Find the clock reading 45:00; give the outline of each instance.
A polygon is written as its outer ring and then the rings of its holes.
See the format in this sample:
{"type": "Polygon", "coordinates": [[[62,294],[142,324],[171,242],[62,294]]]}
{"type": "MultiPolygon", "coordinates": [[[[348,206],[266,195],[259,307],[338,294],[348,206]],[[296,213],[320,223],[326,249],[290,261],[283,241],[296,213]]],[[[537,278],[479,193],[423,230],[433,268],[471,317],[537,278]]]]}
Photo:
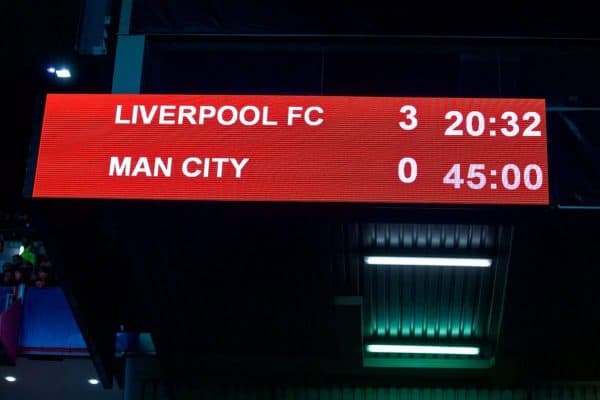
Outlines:
{"type": "MultiPolygon", "coordinates": [[[[535,191],[540,189],[543,185],[543,181],[544,175],[541,167],[537,164],[533,163],[521,166],[511,163],[506,164],[500,169],[486,168],[486,164],[475,163],[469,164],[465,167],[459,163],[455,163],[450,168],[446,174],[442,179],[443,184],[451,185],[456,189],[460,189],[464,185],[473,190],[492,189],[490,190],[503,189],[511,191],[523,187],[528,190],[535,191]],[[466,178],[464,174],[466,171],[466,178]]],[[[398,164],[398,177],[401,182],[406,183],[412,183],[416,181],[418,173],[418,168],[416,160],[411,157],[403,157],[398,164]]]]}

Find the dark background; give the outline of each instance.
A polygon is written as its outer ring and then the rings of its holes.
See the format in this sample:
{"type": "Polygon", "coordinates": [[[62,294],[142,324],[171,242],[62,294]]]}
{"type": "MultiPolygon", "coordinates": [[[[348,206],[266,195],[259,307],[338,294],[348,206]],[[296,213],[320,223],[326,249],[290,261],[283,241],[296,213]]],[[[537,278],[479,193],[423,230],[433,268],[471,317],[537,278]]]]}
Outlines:
{"type": "MultiPolygon", "coordinates": [[[[149,33],[142,91],[153,93],[270,93],[350,95],[544,97],[550,106],[597,106],[600,102],[600,55],[599,49],[600,31],[592,11],[583,7],[539,7],[512,2],[497,3],[486,8],[460,3],[438,5],[399,3],[394,5],[359,2],[288,2],[264,1],[260,2],[166,1],[135,1],[131,27],[134,32],[149,33]],[[300,39],[270,39],[263,36],[246,37],[238,35],[277,35],[300,34],[300,39]],[[204,38],[164,36],[166,32],[180,34],[206,34],[204,38]]],[[[61,0],[50,3],[26,0],[2,3],[0,11],[2,38],[0,42],[3,60],[0,64],[5,90],[1,121],[0,169],[2,176],[0,208],[15,210],[28,208],[21,195],[34,116],[41,116],[41,101],[46,92],[110,92],[114,57],[114,35],[118,21],[117,14],[113,15],[107,56],[81,56],[75,51],[82,7],[79,1],[61,0]],[[74,77],[67,81],[53,80],[45,70],[48,65],[70,65],[74,77]]],[[[552,162],[560,167],[551,169],[554,188],[560,191],[560,203],[600,205],[600,194],[594,182],[600,179],[598,136],[593,132],[600,120],[600,112],[567,113],[582,133],[579,138],[569,130],[563,118],[555,113],[548,115],[552,162]]]]}
{"type": "MultiPolygon", "coordinates": [[[[204,371],[212,367],[187,358],[191,349],[202,355],[195,332],[204,332],[211,321],[218,325],[200,343],[221,342],[232,353],[260,345],[265,352],[290,354],[327,352],[329,341],[306,326],[326,324],[330,314],[322,305],[330,298],[321,265],[310,260],[328,258],[321,235],[333,225],[349,221],[500,221],[517,225],[498,367],[511,383],[523,379],[597,379],[600,326],[597,262],[598,215],[592,212],[486,210],[437,213],[420,210],[288,207],[128,202],[58,202],[39,203],[38,212],[46,221],[39,221],[59,264],[85,334],[92,338],[109,366],[115,329],[123,322],[132,329],[157,331],[159,350],[171,373],[204,371]],[[196,326],[188,325],[201,306],[192,302],[200,288],[209,306],[196,326]],[[287,274],[268,255],[282,256],[295,272],[287,274]],[[241,318],[230,322],[224,315],[237,310],[241,318]],[[295,338],[308,347],[289,347],[295,338]],[[297,315],[290,315],[289,304],[297,307],[297,315]],[[265,328],[277,341],[270,344],[265,328]],[[183,291],[189,301],[178,302],[183,291]],[[238,336],[232,327],[247,332],[238,336]]],[[[264,2],[160,1],[135,1],[137,12],[131,26],[135,32],[150,32],[142,89],[147,92],[348,94],[458,96],[531,96],[547,98],[552,105],[599,106],[600,27],[594,11],[569,4],[541,8],[516,2],[481,3],[477,6],[397,3],[391,10],[383,3],[336,2],[326,5],[314,2],[264,2]],[[299,38],[229,37],[233,34],[337,33],[391,35],[387,37],[309,37],[299,38]],[[186,39],[162,36],[166,33],[210,33],[211,37],[186,39]]],[[[30,137],[40,98],[47,92],[110,92],[114,48],[105,56],[76,56],[75,49],[80,9],[77,1],[17,1],[1,3],[2,51],[1,73],[6,87],[0,141],[0,210],[28,210],[32,204],[21,196],[30,137]],[[49,64],[73,64],[73,79],[65,83],[52,80],[44,70],[49,64]]],[[[580,114],[573,116],[586,140],[576,138],[559,115],[548,116],[554,151],[552,174],[559,183],[560,196],[568,204],[598,204],[597,116],[580,114]]],[[[449,371],[445,383],[456,378],[449,371]]]]}
{"type": "Polygon", "coordinates": [[[81,8],[80,2],[72,0],[59,0],[52,2],[27,0],[23,1],[3,1],[0,5],[0,50],[2,57],[0,64],[0,73],[2,77],[4,98],[2,102],[0,128],[1,135],[0,144],[0,208],[8,212],[25,211],[30,207],[23,199],[22,192],[25,175],[25,170],[34,124],[34,117],[41,117],[40,104],[44,93],[78,91],[83,92],[110,91],[110,79],[112,71],[110,54],[104,57],[78,56],[75,51],[81,8]],[[63,82],[53,79],[47,74],[46,68],[51,65],[74,65],[74,78],[68,82],[63,82]]]}

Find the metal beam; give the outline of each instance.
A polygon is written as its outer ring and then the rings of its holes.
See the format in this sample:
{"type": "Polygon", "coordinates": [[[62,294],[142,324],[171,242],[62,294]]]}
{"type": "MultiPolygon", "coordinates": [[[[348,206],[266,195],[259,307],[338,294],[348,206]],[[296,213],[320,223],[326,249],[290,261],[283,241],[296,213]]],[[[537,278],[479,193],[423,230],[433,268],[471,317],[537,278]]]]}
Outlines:
{"type": "Polygon", "coordinates": [[[133,0],[121,0],[121,7],[120,12],[118,34],[121,35],[126,35],[130,33],[130,24],[132,12],[133,4],[132,6],[133,0]]]}
{"type": "Polygon", "coordinates": [[[145,40],[145,35],[124,35],[118,37],[117,45],[114,69],[112,93],[139,93],[141,89],[143,64],[144,60],[145,40]]]}
{"type": "Polygon", "coordinates": [[[487,55],[497,56],[510,55],[521,55],[528,56],[537,54],[562,56],[587,54],[596,57],[600,39],[562,38],[485,36],[447,36],[425,35],[350,35],[244,34],[184,34],[147,33],[150,43],[168,42],[171,49],[188,50],[240,50],[273,51],[273,50],[363,52],[430,54],[474,53],[480,56],[487,55]]]}
{"type": "Polygon", "coordinates": [[[600,107],[580,107],[560,106],[547,106],[546,109],[547,112],[600,112],[600,107]]]}

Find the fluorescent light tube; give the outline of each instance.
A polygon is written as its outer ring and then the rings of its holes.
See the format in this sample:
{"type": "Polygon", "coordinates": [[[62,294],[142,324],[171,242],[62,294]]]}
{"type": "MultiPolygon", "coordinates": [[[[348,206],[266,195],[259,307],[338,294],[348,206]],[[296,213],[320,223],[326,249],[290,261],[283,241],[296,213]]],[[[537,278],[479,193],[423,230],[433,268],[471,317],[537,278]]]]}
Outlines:
{"type": "Polygon", "coordinates": [[[63,68],[55,70],[55,73],[58,78],[64,78],[62,79],[68,78],[72,77],[71,76],[70,70],[65,68],[63,68]]]}
{"type": "Polygon", "coordinates": [[[450,355],[479,355],[480,351],[479,347],[459,346],[430,346],[408,345],[395,345],[373,344],[366,345],[367,352],[372,353],[383,353],[406,354],[427,354],[450,355]]]}
{"type": "Polygon", "coordinates": [[[364,259],[365,263],[369,265],[383,265],[406,266],[439,266],[462,267],[474,267],[487,268],[492,265],[492,260],[488,258],[465,258],[443,257],[403,257],[381,256],[366,256],[364,259]]]}

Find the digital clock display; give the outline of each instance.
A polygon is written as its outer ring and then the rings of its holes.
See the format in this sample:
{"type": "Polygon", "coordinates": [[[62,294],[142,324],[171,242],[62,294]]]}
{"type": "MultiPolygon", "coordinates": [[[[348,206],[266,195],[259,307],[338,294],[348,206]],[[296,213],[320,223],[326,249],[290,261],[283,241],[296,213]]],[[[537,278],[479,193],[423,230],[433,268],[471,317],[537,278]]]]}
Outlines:
{"type": "Polygon", "coordinates": [[[540,99],[421,98],[318,96],[150,95],[108,95],[54,94],[47,97],[32,196],[40,198],[91,198],[244,201],[377,203],[388,204],[520,204],[545,205],[549,203],[545,101],[540,99]]]}

